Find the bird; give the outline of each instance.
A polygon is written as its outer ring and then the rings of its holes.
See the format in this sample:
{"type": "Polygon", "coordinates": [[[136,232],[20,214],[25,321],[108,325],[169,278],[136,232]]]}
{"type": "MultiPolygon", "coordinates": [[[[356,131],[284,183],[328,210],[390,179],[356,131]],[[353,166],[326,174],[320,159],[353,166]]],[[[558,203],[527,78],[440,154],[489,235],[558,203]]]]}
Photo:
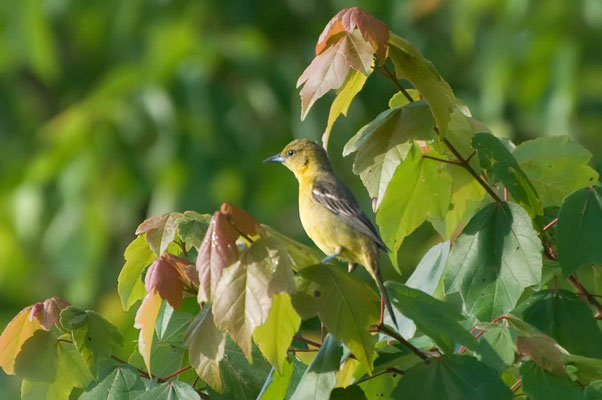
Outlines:
{"type": "Polygon", "coordinates": [[[385,305],[396,327],[397,323],[388,294],[384,286],[379,268],[379,250],[389,251],[376,228],[361,209],[352,193],[344,183],[336,176],[325,150],[317,143],[302,137],[287,144],[281,152],[267,158],[264,162],[279,162],[293,172],[299,183],[299,214],[302,225],[309,238],[328,256],[321,261],[325,263],[335,258],[348,262],[350,272],[356,264],[362,264],[375,281],[381,296],[381,313],[380,324],[383,320],[382,302],[385,305]]]}

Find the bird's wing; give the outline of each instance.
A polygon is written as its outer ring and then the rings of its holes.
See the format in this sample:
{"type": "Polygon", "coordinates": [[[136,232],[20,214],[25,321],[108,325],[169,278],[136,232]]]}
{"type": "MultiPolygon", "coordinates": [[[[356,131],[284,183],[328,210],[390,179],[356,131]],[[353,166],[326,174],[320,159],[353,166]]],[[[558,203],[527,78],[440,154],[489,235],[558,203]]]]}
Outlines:
{"type": "Polygon", "coordinates": [[[323,180],[319,181],[315,181],[312,188],[312,193],[313,199],[333,213],[339,216],[349,225],[355,229],[365,234],[375,242],[377,246],[387,252],[389,251],[387,247],[384,243],[377,230],[360,208],[352,193],[345,185],[338,181],[330,181],[323,180]]]}

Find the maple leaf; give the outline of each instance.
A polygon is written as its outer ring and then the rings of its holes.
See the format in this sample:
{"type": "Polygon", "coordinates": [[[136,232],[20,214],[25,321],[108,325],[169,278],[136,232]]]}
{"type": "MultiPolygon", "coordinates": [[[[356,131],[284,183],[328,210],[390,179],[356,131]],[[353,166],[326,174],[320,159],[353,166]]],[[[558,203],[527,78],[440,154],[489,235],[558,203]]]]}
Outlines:
{"type": "Polygon", "coordinates": [[[151,374],[151,350],[156,321],[160,310],[162,301],[160,296],[155,289],[146,295],[136,314],[134,327],[140,330],[138,344],[139,353],[141,354],[147,368],[148,373],[151,374]]]}
{"type": "Polygon", "coordinates": [[[316,100],[332,89],[338,89],[343,85],[351,68],[368,76],[372,63],[373,51],[370,45],[362,38],[360,33],[352,32],[345,32],[337,42],[315,57],[297,81],[297,87],[304,85],[300,92],[302,104],[302,119],[304,119],[307,113],[316,100]]]}
{"type": "Polygon", "coordinates": [[[358,28],[363,38],[371,47],[376,54],[379,63],[383,63],[387,56],[388,48],[389,30],[384,22],[374,17],[359,7],[353,7],[348,9],[344,9],[338,12],[329,22],[320,36],[316,48],[316,55],[320,55],[339,40],[342,32],[352,33],[358,28]]]}
{"type": "Polygon", "coordinates": [[[149,294],[155,289],[161,298],[167,300],[174,309],[179,309],[183,295],[183,285],[180,277],[180,273],[174,262],[173,258],[169,258],[169,253],[165,253],[153,262],[149,268],[145,278],[145,288],[149,294]]]}
{"type": "Polygon", "coordinates": [[[29,306],[21,311],[11,320],[2,333],[0,337],[0,366],[6,373],[10,375],[14,374],[14,370],[15,360],[26,340],[33,336],[34,332],[41,328],[40,324],[37,319],[30,319],[29,316],[33,307],[29,306]]]}
{"type": "Polygon", "coordinates": [[[227,202],[221,205],[220,211],[227,216],[228,220],[235,228],[235,229],[244,234],[251,237],[261,236],[265,235],[265,231],[261,225],[247,212],[227,202]]]}
{"type": "Polygon", "coordinates": [[[153,217],[147,219],[140,224],[136,230],[136,234],[146,233],[146,240],[151,248],[157,255],[161,254],[166,250],[168,245],[174,240],[177,228],[177,222],[184,214],[176,212],[172,213],[168,213],[153,217]]]}
{"type": "Polygon", "coordinates": [[[227,216],[219,212],[215,212],[212,218],[198,253],[196,264],[199,280],[198,302],[210,301],[220,278],[224,268],[238,258],[238,252],[236,244],[239,234],[234,228],[228,220],[227,216]]]}
{"type": "Polygon", "coordinates": [[[199,285],[199,281],[198,272],[194,263],[187,259],[179,257],[167,252],[163,254],[169,262],[177,269],[183,282],[187,283],[191,285],[193,289],[198,289],[199,285]]]}
{"type": "Polygon", "coordinates": [[[38,302],[33,305],[29,314],[29,320],[32,321],[35,317],[43,329],[47,331],[57,322],[61,311],[71,305],[70,303],[62,299],[53,297],[48,299],[43,302],[38,302]]]}

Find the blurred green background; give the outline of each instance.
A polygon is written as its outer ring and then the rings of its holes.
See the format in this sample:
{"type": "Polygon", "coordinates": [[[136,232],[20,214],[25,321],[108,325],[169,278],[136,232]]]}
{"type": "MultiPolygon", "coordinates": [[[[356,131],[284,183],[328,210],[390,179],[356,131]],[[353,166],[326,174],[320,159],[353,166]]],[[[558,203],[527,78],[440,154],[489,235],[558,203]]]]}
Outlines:
{"type": "MultiPolygon", "coordinates": [[[[569,134],[594,154],[594,165],[602,174],[602,2],[598,0],[453,0],[361,1],[311,0],[255,1],[127,0],[84,1],[66,0],[0,1],[0,323],[2,327],[24,306],[51,296],[60,296],[77,305],[121,312],[116,295],[116,278],[123,263],[123,252],[143,218],[169,211],[193,210],[210,213],[226,200],[244,208],[261,220],[300,240],[307,241],[298,221],[296,181],[284,168],[260,163],[296,136],[319,139],[326,123],[329,101],[319,101],[303,123],[295,81],[313,57],[315,41],[326,23],[341,8],[358,5],[385,21],[391,30],[407,38],[428,56],[475,115],[496,133],[518,142],[543,135],[569,134]]],[[[376,74],[352,105],[348,117],[336,122],[329,151],[342,178],[349,183],[366,210],[370,210],[366,193],[350,169],[352,158],[341,159],[342,146],[351,135],[385,108],[394,88],[376,74]]],[[[414,265],[429,244],[417,239],[401,262],[414,265]]],[[[425,238],[431,232],[427,229],[418,236],[425,238]]]]}

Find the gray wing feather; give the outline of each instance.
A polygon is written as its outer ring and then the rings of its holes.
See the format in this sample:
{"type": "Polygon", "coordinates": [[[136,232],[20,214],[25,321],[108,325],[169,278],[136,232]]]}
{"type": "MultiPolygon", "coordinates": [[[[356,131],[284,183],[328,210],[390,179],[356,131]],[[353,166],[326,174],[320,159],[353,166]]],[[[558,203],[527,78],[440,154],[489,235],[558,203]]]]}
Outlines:
{"type": "Polygon", "coordinates": [[[314,200],[335,214],[339,216],[349,225],[368,236],[376,243],[378,247],[387,252],[389,251],[375,227],[361,209],[353,195],[347,187],[337,180],[333,181],[316,181],[313,186],[312,193],[314,200]]]}

